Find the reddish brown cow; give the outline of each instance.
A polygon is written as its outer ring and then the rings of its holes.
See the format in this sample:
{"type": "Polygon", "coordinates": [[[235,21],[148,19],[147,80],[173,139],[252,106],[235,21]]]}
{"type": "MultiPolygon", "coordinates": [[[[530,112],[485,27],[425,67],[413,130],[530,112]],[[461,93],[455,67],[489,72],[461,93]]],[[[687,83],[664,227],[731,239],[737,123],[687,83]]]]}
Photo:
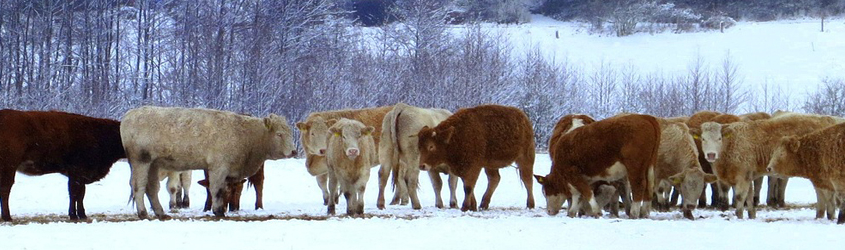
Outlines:
{"type": "MultiPolygon", "coordinates": [[[[253,186],[256,194],[255,209],[263,209],[263,193],[264,171],[264,165],[262,165],[256,173],[245,180],[241,180],[227,181],[227,192],[226,197],[224,200],[228,206],[224,204],[224,207],[228,207],[228,211],[238,211],[243,188],[243,183],[248,181],[248,186],[253,186]]],[[[212,199],[210,191],[208,188],[208,173],[204,169],[204,172],[206,179],[198,181],[198,183],[206,188],[207,199],[206,200],[203,211],[211,211],[212,199]]]]}
{"type": "Polygon", "coordinates": [[[492,195],[500,180],[499,169],[516,162],[519,174],[527,192],[527,208],[534,208],[531,176],[533,172],[535,142],[533,138],[533,128],[526,114],[517,108],[497,105],[482,105],[477,107],[461,109],[433,128],[424,127],[418,132],[421,169],[429,170],[442,164],[449,166],[451,173],[461,178],[464,185],[465,198],[461,210],[477,210],[476,201],[473,190],[483,168],[488,178],[488,186],[481,201],[480,208],[487,209],[492,195]]]}
{"type": "Polygon", "coordinates": [[[69,217],[74,220],[87,218],[83,202],[85,194],[85,185],[99,180],[107,175],[111,167],[118,159],[126,158],[119,131],[120,122],[109,119],[102,119],[55,111],[20,111],[5,109],[0,111],[0,174],[0,197],[2,197],[2,220],[11,221],[9,206],[9,196],[15,177],[16,171],[29,175],[42,175],[52,173],[60,173],[68,177],[69,207],[69,217]]]}
{"type": "Polygon", "coordinates": [[[579,209],[581,196],[590,203],[592,216],[597,214],[599,208],[589,183],[597,181],[614,181],[627,176],[628,182],[626,189],[631,191],[633,202],[630,213],[631,218],[647,217],[650,209],[654,180],[654,166],[657,160],[661,131],[658,121],[653,116],[632,114],[624,116],[610,118],[577,128],[559,137],[554,147],[549,150],[554,151],[551,172],[546,176],[535,176],[543,188],[547,203],[547,212],[551,215],[557,214],[565,200],[571,197],[572,201],[568,213],[569,217],[574,217],[579,209]]]}

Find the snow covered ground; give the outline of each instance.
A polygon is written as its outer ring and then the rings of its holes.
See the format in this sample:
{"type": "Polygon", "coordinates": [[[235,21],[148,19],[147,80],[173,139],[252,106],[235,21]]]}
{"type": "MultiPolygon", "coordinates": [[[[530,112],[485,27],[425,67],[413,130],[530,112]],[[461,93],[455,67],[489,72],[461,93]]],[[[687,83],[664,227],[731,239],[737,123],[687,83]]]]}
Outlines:
{"type": "Polygon", "coordinates": [[[495,26],[504,33],[505,37],[510,38],[516,52],[539,48],[550,57],[568,61],[590,72],[605,64],[617,68],[632,66],[642,74],[657,72],[672,74],[685,73],[694,60],[700,57],[709,69],[716,71],[727,56],[738,66],[738,73],[746,86],[755,87],[765,83],[782,87],[801,101],[807,91],[814,90],[823,77],[845,77],[845,32],[845,20],[839,18],[826,21],[825,32],[820,32],[820,23],[818,19],[787,20],[768,22],[741,22],[722,33],[715,31],[675,34],[671,32],[654,34],[640,33],[625,37],[590,34],[587,24],[557,21],[540,15],[534,15],[531,22],[523,25],[495,26]],[[556,31],[560,37],[555,39],[556,31]]]}
{"type": "MultiPolygon", "coordinates": [[[[399,247],[417,249],[439,248],[452,249],[488,248],[497,249],[532,249],[547,247],[621,249],[642,248],[647,244],[658,249],[668,249],[682,246],[686,249],[709,249],[755,247],[782,248],[806,248],[806,244],[834,246],[844,244],[845,227],[828,221],[814,220],[814,211],[806,207],[816,200],[811,185],[806,180],[792,179],[787,194],[788,203],[799,208],[772,211],[762,207],[756,220],[737,220],[731,211],[697,210],[698,221],[683,220],[679,211],[664,213],[652,212],[652,218],[640,220],[617,219],[606,216],[598,219],[545,215],[545,203],[538,185],[533,186],[539,208],[530,210],[524,208],[525,192],[517,177],[515,168],[502,169],[502,180],[495,194],[489,211],[463,213],[456,209],[442,210],[434,207],[433,193],[428,178],[421,178],[420,196],[424,209],[415,212],[408,206],[390,206],[382,212],[375,207],[377,188],[377,168],[373,168],[366,196],[365,212],[368,218],[326,217],[319,190],[314,179],[305,172],[303,159],[269,161],[266,169],[265,210],[253,211],[254,193],[247,189],[242,200],[243,211],[228,214],[230,219],[255,220],[248,222],[233,220],[208,221],[211,214],[200,212],[205,190],[195,183],[191,190],[192,206],[173,215],[181,220],[135,220],[133,207],[127,204],[129,189],[129,168],[125,162],[118,162],[105,179],[89,186],[85,201],[88,215],[94,219],[89,223],[68,223],[65,216],[67,207],[66,178],[58,174],[36,177],[18,175],[11,197],[12,216],[18,223],[43,218],[60,221],[44,224],[34,222],[23,224],[0,223],[0,244],[5,249],[125,249],[174,248],[178,247],[220,249],[239,247],[250,249],[327,249],[351,246],[355,248],[392,249],[399,247]],[[109,219],[130,220],[108,223],[109,219]]],[[[547,155],[539,154],[534,173],[545,174],[549,172],[550,161],[547,155]]],[[[475,195],[480,196],[487,184],[482,177],[475,195]]],[[[194,181],[202,179],[202,171],[194,171],[194,181]]],[[[161,189],[162,203],[166,206],[167,193],[161,189]]],[[[345,212],[345,202],[341,201],[339,212],[345,212]]]]}

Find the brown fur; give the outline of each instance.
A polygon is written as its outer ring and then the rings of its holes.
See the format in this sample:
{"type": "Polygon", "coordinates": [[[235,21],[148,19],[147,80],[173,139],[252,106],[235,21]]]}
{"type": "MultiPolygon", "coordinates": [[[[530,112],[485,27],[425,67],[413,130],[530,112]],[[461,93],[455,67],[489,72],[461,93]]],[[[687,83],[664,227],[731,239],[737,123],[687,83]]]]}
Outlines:
{"type": "Polygon", "coordinates": [[[738,116],[730,114],[721,114],[714,117],[709,121],[714,122],[721,124],[727,124],[742,121],[743,119],[738,116]]]}
{"type": "Polygon", "coordinates": [[[769,119],[773,116],[769,114],[764,112],[756,112],[752,113],[749,113],[737,116],[740,118],[744,121],[751,121],[769,119]]]}
{"type": "Polygon", "coordinates": [[[597,120],[587,115],[579,114],[569,114],[571,115],[566,115],[560,118],[554,127],[552,134],[548,143],[549,147],[549,154],[552,159],[554,158],[554,151],[550,149],[555,148],[555,145],[559,138],[565,134],[566,132],[570,131],[573,125],[573,121],[576,119],[581,119],[581,125],[585,125],[593,123],[597,120]]]}
{"type": "Polygon", "coordinates": [[[736,216],[741,218],[745,206],[749,207],[748,214],[749,218],[756,218],[756,209],[753,203],[753,196],[748,194],[753,191],[752,181],[766,173],[766,167],[771,158],[775,146],[781,137],[785,136],[806,134],[833,124],[833,120],[825,117],[801,116],[795,116],[776,119],[761,120],[748,122],[738,122],[725,125],[714,123],[706,123],[702,125],[703,134],[715,130],[716,136],[721,138],[721,148],[719,153],[721,154],[713,164],[714,169],[720,180],[733,187],[736,193],[737,207],[736,216]]]}
{"type": "Polygon", "coordinates": [[[710,121],[715,117],[721,114],[723,114],[722,113],[714,111],[698,111],[689,118],[686,123],[688,127],[692,129],[696,128],[700,128],[700,124],[710,121]]]}
{"type": "MultiPolygon", "coordinates": [[[[329,203],[329,189],[327,185],[327,165],[324,153],[320,153],[321,150],[325,151],[327,138],[330,133],[327,132],[329,120],[338,120],[343,118],[360,121],[367,126],[373,126],[375,130],[373,137],[377,151],[379,146],[382,130],[382,122],[386,114],[393,109],[392,105],[373,108],[336,110],[316,112],[309,114],[305,121],[295,124],[300,131],[300,141],[306,154],[306,168],[309,174],[315,177],[323,195],[324,206],[329,203]]],[[[330,200],[336,202],[337,196],[330,200]]]]}
{"type": "MultiPolygon", "coordinates": [[[[788,136],[783,138],[778,142],[773,155],[767,167],[767,171],[786,176],[795,176],[810,179],[816,189],[831,190],[842,200],[845,196],[845,124],[838,124],[800,136],[788,136]]],[[[845,203],[841,203],[838,224],[845,224],[845,203]]],[[[833,204],[830,199],[825,203],[833,204]]],[[[831,214],[827,215],[832,220],[831,214]]],[[[818,203],[824,203],[821,199],[818,203]]],[[[817,214],[818,218],[822,214],[817,214]]]]}
{"type": "Polygon", "coordinates": [[[464,184],[465,199],[462,206],[461,211],[477,210],[476,201],[473,190],[483,168],[488,178],[488,187],[481,201],[480,208],[487,209],[493,192],[498,184],[500,177],[498,169],[508,166],[516,161],[520,177],[527,191],[527,208],[534,208],[531,177],[533,170],[535,145],[532,126],[526,114],[517,108],[497,105],[482,105],[476,107],[459,110],[434,128],[423,127],[419,133],[420,162],[425,170],[444,164],[448,165],[452,173],[460,177],[464,184]]]}
{"type": "Polygon", "coordinates": [[[86,218],[83,202],[86,185],[99,180],[106,176],[114,162],[121,158],[126,158],[119,132],[120,122],[109,119],[102,119],[55,111],[21,111],[5,109],[0,111],[0,192],[3,221],[11,221],[9,199],[16,172],[21,172],[27,175],[41,175],[53,173],[60,173],[68,177],[68,189],[70,204],[68,212],[71,219],[86,218]]]}
{"type": "MultiPolygon", "coordinates": [[[[698,149],[699,162],[704,172],[709,174],[713,174],[712,166],[711,163],[707,161],[701,147],[700,134],[701,136],[701,124],[710,121],[717,116],[721,115],[722,113],[714,111],[699,111],[691,116],[689,120],[686,123],[695,140],[697,151],[698,149]]],[[[727,204],[720,203],[723,199],[719,196],[718,185],[714,183],[711,186],[711,206],[716,207],[722,206],[727,210],[727,204]]],[[[698,206],[702,207],[706,206],[706,190],[701,193],[698,206]]]]}
{"type": "MultiPolygon", "coordinates": [[[[240,200],[243,189],[244,180],[238,180],[228,181],[227,179],[227,190],[224,207],[228,207],[228,211],[239,211],[240,200]]],[[[264,165],[262,165],[256,173],[246,179],[247,185],[253,187],[256,195],[255,210],[263,209],[263,194],[264,172],[264,165]]],[[[208,180],[207,182],[208,175],[207,171],[203,171],[206,179],[198,181],[199,184],[205,187],[207,196],[203,211],[207,211],[211,210],[212,202],[211,192],[208,188],[208,180]]]]}
{"type": "MultiPolygon", "coordinates": [[[[593,196],[590,186],[590,181],[603,180],[611,181],[625,176],[613,176],[608,172],[614,164],[618,162],[622,164],[626,170],[634,203],[631,213],[632,218],[647,217],[654,183],[653,174],[653,167],[656,163],[660,138],[660,125],[654,117],[645,115],[627,115],[619,117],[608,118],[571,131],[560,137],[551,150],[555,152],[552,164],[551,173],[545,177],[536,176],[543,187],[545,196],[561,195],[574,198],[572,204],[578,204],[577,198],[582,195],[585,200],[591,200],[593,196]],[[639,211],[640,202],[644,203],[643,211],[639,211]]],[[[569,215],[574,217],[574,211],[570,208],[569,215]]],[[[558,212],[549,210],[550,215],[558,212]]]]}

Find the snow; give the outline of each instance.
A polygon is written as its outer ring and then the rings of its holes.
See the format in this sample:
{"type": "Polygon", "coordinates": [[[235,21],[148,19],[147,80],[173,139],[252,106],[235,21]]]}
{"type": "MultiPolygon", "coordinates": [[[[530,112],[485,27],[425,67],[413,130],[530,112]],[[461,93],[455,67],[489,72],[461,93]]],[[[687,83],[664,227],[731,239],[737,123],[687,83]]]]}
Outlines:
{"type": "Polygon", "coordinates": [[[736,26],[726,29],[724,33],[713,31],[677,34],[670,32],[652,34],[640,33],[625,37],[616,37],[611,35],[591,34],[587,24],[557,21],[541,15],[534,15],[531,22],[523,25],[491,26],[492,29],[502,31],[506,37],[511,39],[516,52],[539,48],[550,57],[560,60],[567,60],[572,64],[581,66],[589,72],[595,70],[605,64],[621,67],[632,65],[643,74],[655,72],[674,74],[684,73],[699,56],[709,68],[715,71],[722,65],[723,59],[728,58],[738,65],[740,75],[747,86],[756,86],[766,83],[784,87],[786,92],[790,92],[802,101],[804,93],[816,89],[823,77],[845,77],[845,25],[844,19],[830,19],[826,21],[825,32],[820,32],[820,22],[816,19],[787,20],[768,22],[738,22],[736,26]],[[561,38],[555,38],[556,31],[561,38]]]}
{"type": "MultiPolygon", "coordinates": [[[[171,215],[184,220],[135,220],[134,207],[127,203],[129,191],[129,166],[124,162],[117,162],[107,178],[88,186],[85,204],[90,217],[124,218],[124,222],[107,222],[100,219],[87,223],[68,223],[65,217],[67,207],[66,178],[57,174],[35,177],[18,174],[10,200],[13,218],[22,221],[41,216],[53,217],[60,221],[51,223],[0,224],[0,241],[5,249],[132,249],[149,248],[151,244],[166,248],[187,247],[191,249],[209,248],[220,249],[239,247],[254,249],[327,249],[344,247],[381,249],[408,248],[414,249],[437,248],[451,249],[492,248],[496,249],[550,247],[598,248],[597,243],[603,249],[625,249],[645,243],[656,244],[657,248],[673,248],[680,243],[688,249],[701,249],[751,247],[796,248],[807,244],[832,245],[845,243],[841,237],[833,237],[845,232],[845,227],[825,220],[814,220],[815,211],[807,206],[816,200],[811,184],[805,180],[793,178],[789,184],[787,196],[788,204],[799,208],[772,211],[762,207],[756,220],[737,220],[731,211],[697,210],[693,213],[700,217],[697,221],[684,220],[678,210],[665,213],[652,212],[652,219],[633,220],[604,217],[596,219],[545,215],[545,203],[538,184],[533,186],[539,209],[525,210],[525,190],[518,180],[515,168],[501,169],[502,180],[493,198],[490,211],[462,212],[455,209],[443,210],[435,208],[430,182],[424,172],[421,179],[420,197],[424,209],[416,211],[407,206],[390,206],[381,211],[375,208],[377,189],[377,167],[372,169],[365,201],[365,218],[351,218],[344,216],[325,217],[325,208],[314,178],[307,174],[302,158],[266,162],[265,210],[253,211],[254,194],[251,189],[245,191],[240,212],[227,214],[231,220],[210,221],[211,214],[200,212],[205,192],[197,183],[191,188],[192,208],[171,215]],[[234,221],[238,218],[261,220],[248,222],[234,221]],[[273,219],[263,220],[272,215],[273,219]]],[[[547,174],[550,166],[549,155],[538,154],[534,173],[547,174]]],[[[487,181],[482,178],[475,190],[479,200],[487,181]]],[[[193,171],[194,181],[202,179],[202,171],[193,171]]],[[[345,202],[341,199],[338,212],[345,213],[345,202]]],[[[160,198],[166,207],[166,191],[161,190],[160,198]]]]}

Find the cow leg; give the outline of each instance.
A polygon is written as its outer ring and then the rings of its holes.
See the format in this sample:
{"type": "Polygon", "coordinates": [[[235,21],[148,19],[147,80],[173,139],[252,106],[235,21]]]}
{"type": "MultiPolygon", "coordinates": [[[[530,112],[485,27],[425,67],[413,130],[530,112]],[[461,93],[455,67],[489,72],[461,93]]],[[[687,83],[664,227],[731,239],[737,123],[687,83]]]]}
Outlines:
{"type": "Polygon", "coordinates": [[[489,204],[491,200],[492,196],[500,181],[501,177],[498,169],[494,168],[484,168],[488,181],[488,185],[486,190],[482,198],[480,206],[480,210],[485,210],[489,209],[489,204]]]}
{"type": "MultiPolygon", "coordinates": [[[[845,223],[845,202],[840,202],[839,206],[840,211],[838,215],[837,224],[841,224],[845,223]]],[[[834,197],[838,196],[838,199],[841,200],[845,200],[845,194],[841,193],[837,193],[834,197]]]]}
{"type": "Polygon", "coordinates": [[[767,195],[766,204],[768,207],[772,207],[772,208],[777,206],[777,190],[778,182],[776,177],[772,176],[768,176],[767,179],[767,195]]]}
{"type": "Polygon", "coordinates": [[[632,203],[631,192],[632,188],[630,182],[626,179],[628,178],[624,178],[621,182],[622,185],[618,188],[625,212],[630,218],[632,215],[631,211],[632,207],[632,203]]]}
{"type": "MultiPolygon", "coordinates": [[[[386,162],[382,162],[378,172],[379,191],[377,196],[377,208],[381,210],[385,209],[385,190],[389,177],[391,171],[390,164],[386,162]]],[[[394,182],[396,181],[394,178],[394,182]]],[[[394,200],[395,202],[395,197],[394,200]]]]}
{"type": "Polygon", "coordinates": [[[527,199],[526,202],[526,207],[529,209],[533,209],[535,206],[535,202],[533,194],[533,170],[534,158],[535,154],[534,155],[533,150],[517,162],[518,169],[518,173],[523,184],[526,190],[527,199]]]}
{"type": "MultiPolygon", "coordinates": [[[[710,207],[713,208],[717,208],[721,209],[722,207],[721,202],[722,204],[722,199],[720,186],[719,181],[710,184],[711,195],[710,202],[711,200],[710,207]]],[[[706,196],[706,189],[702,191],[702,196],[706,196]]],[[[701,204],[702,200],[699,201],[699,206],[703,205],[701,204]]],[[[704,205],[706,205],[706,199],[704,199],[704,205]]]]}
{"type": "Polygon", "coordinates": [[[180,183],[181,189],[183,192],[182,200],[178,205],[179,209],[180,208],[186,209],[190,207],[190,203],[189,192],[191,184],[192,178],[192,171],[188,170],[189,171],[184,171],[180,173],[180,183]]]}
{"type": "Polygon", "coordinates": [[[160,219],[166,219],[167,215],[165,214],[162,206],[159,199],[158,194],[160,187],[160,183],[157,178],[158,178],[158,168],[154,166],[151,166],[148,172],[148,180],[146,190],[146,195],[149,200],[153,210],[154,214],[160,219]]]}
{"type": "MultiPolygon", "coordinates": [[[[707,197],[706,192],[707,188],[707,184],[705,184],[705,186],[702,190],[700,196],[699,195],[698,206],[699,208],[703,208],[707,207],[707,197]]],[[[710,184],[713,196],[712,198],[711,196],[711,205],[714,206],[717,201],[714,196],[718,195],[718,193],[715,188],[715,184],[710,184]]]]}
{"type": "MultiPolygon", "coordinates": [[[[669,203],[667,208],[677,206],[678,204],[680,193],[680,189],[679,187],[671,186],[672,190],[670,197],[669,203]]],[[[706,204],[706,199],[705,202],[706,204]]],[[[704,207],[703,205],[702,208],[704,207]]]]}
{"type": "MultiPolygon", "coordinates": [[[[13,221],[10,215],[9,204],[9,199],[11,188],[15,181],[16,168],[8,167],[4,169],[0,173],[0,208],[2,211],[2,221],[13,221]]],[[[7,166],[0,166],[1,167],[5,167],[7,166]]]]}
{"type": "Polygon", "coordinates": [[[227,173],[226,173],[225,169],[228,169],[228,166],[217,166],[217,168],[209,170],[209,188],[211,193],[212,199],[212,207],[211,212],[217,217],[224,217],[226,209],[228,194],[228,184],[226,180],[227,173]]]}
{"type": "Polygon", "coordinates": [[[86,219],[87,217],[85,213],[83,202],[85,191],[85,184],[80,182],[74,178],[69,177],[68,182],[68,186],[70,202],[69,213],[69,218],[72,220],[86,219]]]}
{"type": "Polygon", "coordinates": [[[240,205],[239,207],[240,200],[244,187],[244,182],[247,180],[237,180],[234,182],[227,182],[226,186],[227,188],[227,192],[224,200],[228,205],[229,211],[233,212],[235,211],[239,211],[240,205]]]}
{"type": "Polygon", "coordinates": [[[329,202],[334,200],[330,198],[330,193],[328,187],[328,174],[322,174],[320,175],[315,176],[318,186],[321,190],[324,202],[323,205],[329,205],[329,202]]]}
{"type": "Polygon", "coordinates": [[[169,204],[169,208],[171,212],[175,212],[178,208],[178,204],[180,203],[181,193],[180,195],[181,190],[180,183],[181,185],[180,177],[180,173],[177,171],[171,171],[167,177],[166,187],[169,194],[170,199],[169,204]]]}
{"type": "MultiPolygon", "coordinates": [[[[646,200],[646,196],[651,196],[650,189],[649,192],[644,193],[643,190],[647,188],[646,181],[640,173],[629,173],[628,183],[630,183],[632,199],[631,210],[628,218],[635,219],[640,218],[641,212],[642,207],[646,200]]],[[[650,202],[650,199],[647,201],[650,202]]]]}
{"type": "Polygon", "coordinates": [[[264,172],[264,166],[262,165],[259,169],[257,173],[247,179],[252,184],[255,192],[256,193],[255,210],[263,209],[263,191],[264,177],[265,179],[264,172]]]}
{"type": "MultiPolygon", "coordinates": [[[[464,184],[464,189],[465,195],[463,204],[460,211],[477,211],[477,205],[475,196],[473,191],[478,178],[480,174],[480,169],[477,171],[468,171],[465,177],[461,177],[464,184]]],[[[474,169],[470,167],[469,169],[474,169]]]]}
{"type": "Polygon", "coordinates": [[[443,184],[442,179],[439,172],[432,170],[428,170],[430,171],[427,171],[431,181],[435,196],[435,206],[438,208],[444,208],[444,206],[443,202],[441,198],[441,193],[443,184]]]}
{"type": "Polygon", "coordinates": [[[449,174],[448,177],[449,186],[450,192],[450,208],[457,208],[457,198],[456,194],[457,192],[456,190],[458,185],[458,181],[459,177],[453,174],[449,174]]]}
{"type": "Polygon", "coordinates": [[[758,178],[753,179],[754,190],[753,188],[754,195],[753,200],[754,207],[755,206],[759,205],[760,199],[760,195],[762,188],[763,177],[762,176],[758,178]]]}
{"type": "Polygon", "coordinates": [[[356,187],[357,190],[355,190],[356,195],[355,202],[356,205],[355,210],[355,214],[359,215],[363,215],[364,207],[364,197],[366,189],[367,180],[369,179],[369,172],[367,171],[361,176],[357,182],[356,187]]]}
{"type": "Polygon", "coordinates": [[[157,176],[153,179],[149,179],[151,168],[149,163],[136,162],[130,159],[131,173],[130,180],[130,184],[132,191],[132,198],[135,205],[137,214],[140,219],[147,219],[148,215],[144,201],[144,196],[146,195],[147,191],[148,182],[158,182],[158,178],[157,176]]]}
{"type": "Polygon", "coordinates": [[[742,219],[743,217],[746,204],[753,204],[753,187],[752,183],[753,179],[749,180],[745,180],[737,184],[734,188],[735,193],[734,198],[736,207],[735,213],[738,219],[742,219]]]}
{"type": "Polygon", "coordinates": [[[730,199],[728,195],[729,191],[731,187],[730,185],[726,183],[721,181],[717,181],[717,188],[713,190],[718,190],[719,195],[718,196],[718,208],[722,211],[727,211],[730,205],[728,199],[730,199]]]}
{"type": "MultiPolygon", "coordinates": [[[[205,185],[204,185],[206,192],[206,200],[204,205],[203,212],[206,212],[211,210],[212,202],[212,198],[210,189],[207,184],[205,185]]],[[[203,171],[205,179],[205,181],[208,181],[209,180],[209,176],[208,172],[209,171],[204,169],[203,171]]]]}
{"type": "Polygon", "coordinates": [[[407,182],[406,167],[407,167],[404,163],[400,162],[398,163],[399,167],[395,169],[395,176],[394,180],[395,188],[394,196],[390,204],[391,205],[406,205],[408,201],[404,198],[408,195],[408,191],[409,187],[407,182]]]}
{"type": "Polygon", "coordinates": [[[335,202],[333,197],[338,196],[338,191],[337,189],[338,181],[335,174],[333,169],[329,167],[329,171],[326,175],[328,178],[328,190],[329,188],[328,198],[327,215],[335,215],[336,211],[335,206],[338,202],[335,202]]]}
{"type": "Polygon", "coordinates": [[[785,178],[778,178],[776,179],[778,184],[777,187],[777,191],[776,195],[777,199],[777,205],[782,208],[785,207],[785,190],[788,182],[788,178],[784,177],[785,178]]]}
{"type": "Polygon", "coordinates": [[[815,219],[822,219],[825,217],[825,213],[827,206],[827,192],[823,189],[818,188],[814,184],[814,188],[816,193],[817,198],[816,209],[816,215],[815,219]]]}
{"type": "MultiPolygon", "coordinates": [[[[421,209],[421,204],[418,196],[419,176],[419,168],[406,168],[406,173],[405,177],[407,180],[407,195],[410,200],[413,209],[417,210],[421,209]]],[[[418,163],[415,165],[419,165],[418,163]]]]}

